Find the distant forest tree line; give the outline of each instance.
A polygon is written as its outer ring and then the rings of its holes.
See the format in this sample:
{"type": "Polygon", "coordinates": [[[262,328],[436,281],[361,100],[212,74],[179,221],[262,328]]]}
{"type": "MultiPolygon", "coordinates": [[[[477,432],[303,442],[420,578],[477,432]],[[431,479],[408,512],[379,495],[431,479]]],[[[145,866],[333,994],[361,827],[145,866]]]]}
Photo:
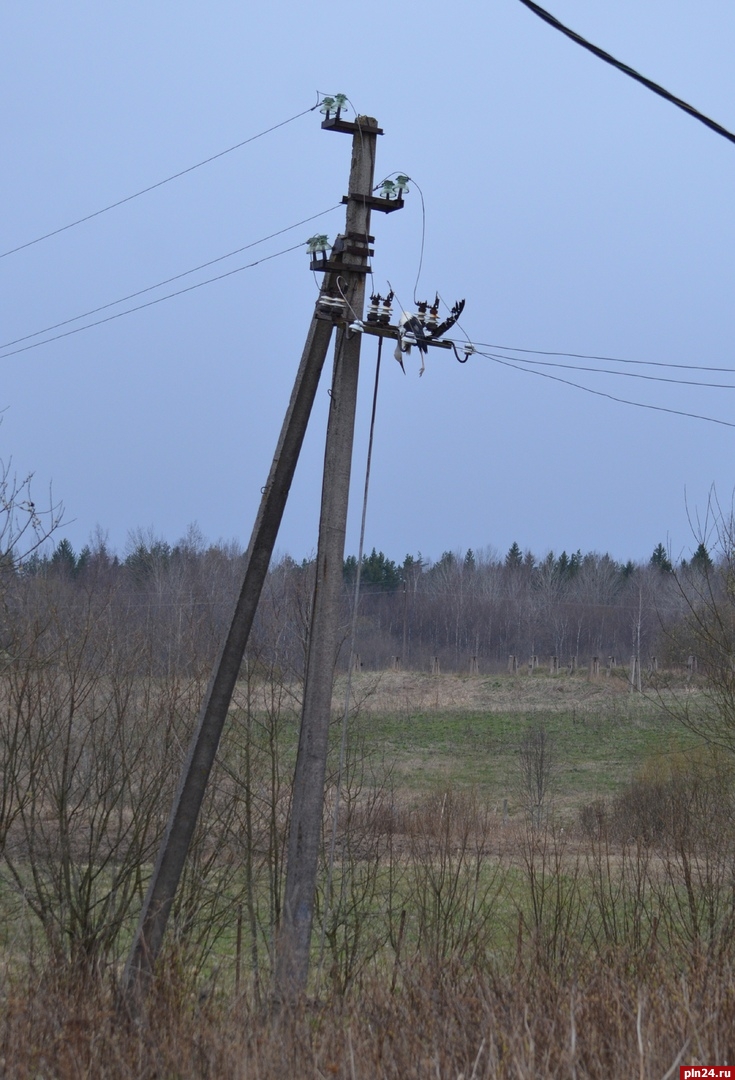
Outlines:
{"type": "MultiPolygon", "coordinates": [[[[585,665],[596,656],[604,666],[610,656],[625,665],[635,653],[644,669],[655,657],[661,666],[684,665],[691,647],[678,630],[688,610],[688,599],[702,589],[714,561],[703,542],[690,558],[674,565],[664,545],[658,543],[648,561],[620,563],[608,554],[561,551],[539,557],[514,542],[504,557],[492,554],[444,552],[436,562],[409,554],[399,563],[375,549],[362,557],[356,651],[365,670],[380,670],[393,666],[426,671],[438,659],[441,671],[501,671],[513,655],[520,669],[536,656],[540,665],[557,656],[559,665],[585,665]]],[[[205,655],[213,655],[230,615],[242,570],[243,552],[235,545],[208,545],[194,526],[174,545],[141,530],[132,535],[123,558],[110,551],[102,536],[76,554],[69,540],[61,539],[49,554],[34,553],[13,575],[14,585],[5,595],[27,598],[44,583],[56,588],[58,604],[75,603],[103,589],[118,632],[147,639],[159,670],[197,670],[205,655]]],[[[315,563],[282,555],[271,566],[252,637],[251,653],[266,654],[285,671],[299,676],[306,652],[315,563]]],[[[352,554],[344,562],[344,635],[339,664],[347,663],[347,641],[358,566],[352,554]]]]}

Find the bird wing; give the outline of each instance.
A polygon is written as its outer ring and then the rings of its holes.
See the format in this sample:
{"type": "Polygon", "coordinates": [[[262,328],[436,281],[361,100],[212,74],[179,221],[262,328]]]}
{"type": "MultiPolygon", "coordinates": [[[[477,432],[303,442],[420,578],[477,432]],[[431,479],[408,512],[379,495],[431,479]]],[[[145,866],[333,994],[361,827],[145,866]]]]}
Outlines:
{"type": "Polygon", "coordinates": [[[430,332],[430,338],[438,338],[448,331],[457,321],[463,312],[466,300],[462,299],[454,304],[451,310],[449,317],[430,332]]]}

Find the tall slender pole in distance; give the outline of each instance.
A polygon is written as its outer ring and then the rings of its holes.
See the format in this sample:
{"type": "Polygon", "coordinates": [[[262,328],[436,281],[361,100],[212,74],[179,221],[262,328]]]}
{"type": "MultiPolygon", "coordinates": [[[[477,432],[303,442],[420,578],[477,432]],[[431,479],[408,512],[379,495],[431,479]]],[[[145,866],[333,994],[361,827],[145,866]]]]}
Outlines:
{"type": "MultiPolygon", "coordinates": [[[[246,555],[244,577],[228,631],[220,649],[190,745],[124,973],[124,989],[129,1006],[135,1007],[147,989],[162,942],[235,686],[300,452],[332,334],[333,323],[317,318],[314,312],[289,403],[246,555]]],[[[332,275],[326,274],[320,295],[325,295],[335,287],[332,275]]]]}
{"type": "MultiPolygon", "coordinates": [[[[342,328],[337,335],[325,455],[315,583],[298,749],[293,788],[283,913],[277,946],[276,971],[277,995],[288,1000],[298,995],[306,986],[322,825],[323,802],[334,671],[343,581],[343,562],[358,383],[361,334],[342,328]]],[[[378,127],[374,118],[358,117],[353,135],[352,160],[347,204],[346,245],[338,284],[348,304],[347,321],[362,319],[365,289],[365,273],[352,268],[364,263],[364,256],[349,251],[352,242],[368,238],[378,127]]]]}

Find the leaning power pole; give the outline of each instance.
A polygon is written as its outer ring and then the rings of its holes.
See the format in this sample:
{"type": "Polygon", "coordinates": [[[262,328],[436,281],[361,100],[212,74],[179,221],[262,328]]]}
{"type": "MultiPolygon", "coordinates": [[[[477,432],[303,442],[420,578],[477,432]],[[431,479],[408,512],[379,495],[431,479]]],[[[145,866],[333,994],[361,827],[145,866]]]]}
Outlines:
{"type": "Polygon", "coordinates": [[[184,866],[222,731],[227,715],[303,441],[332,334],[333,321],[318,315],[321,300],[333,286],[332,275],[327,273],[314,313],[279,439],[246,554],[244,576],[228,630],[219,652],[185,761],[124,973],[124,991],[129,1005],[135,1007],[147,989],[162,944],[167,922],[184,866]]]}
{"type": "Polygon", "coordinates": [[[322,826],[324,788],[343,576],[344,549],[357,395],[362,322],[369,251],[371,209],[398,209],[398,201],[373,198],[374,172],[377,136],[382,133],[373,117],[359,116],[355,123],[327,119],[322,126],[353,134],[352,159],[347,203],[345,236],[334,246],[342,248],[338,290],[346,305],[346,323],[337,333],[325,454],[315,584],[309,638],[297,760],[294,777],[282,921],[277,940],[276,991],[280,998],[291,999],[306,987],[322,826]]]}
{"type": "MultiPolygon", "coordinates": [[[[245,569],[240,593],[237,597],[229,629],[220,648],[181,775],[158,858],[155,864],[123,979],[124,990],[128,1003],[134,1007],[148,988],[181,876],[229,707],[275,543],[327,353],[332,330],[332,320],[318,319],[315,311],[282,427],[245,558],[245,569]]],[[[331,287],[331,274],[326,274],[321,296],[331,287]]]]}
{"type": "MultiPolygon", "coordinates": [[[[353,124],[342,119],[340,98],[323,101],[324,128],[354,135],[345,234],[336,242],[329,259],[318,244],[312,267],[325,274],[246,555],[243,580],[226,636],[219,652],[182,771],[125,970],[124,990],[128,1004],[135,1009],[148,988],[163,939],[232,697],[311,412],[334,326],[340,325],[335,356],[328,427],[319,544],[317,583],[294,797],[296,829],[292,831],[286,901],[288,911],[283,940],[297,942],[297,950],[284,949],[282,956],[298,957],[304,942],[308,953],[319,838],[337,625],[358,376],[360,336],[348,328],[362,313],[370,246],[369,224],[371,207],[387,212],[403,207],[401,196],[378,199],[372,195],[376,139],[381,132],[373,119],[359,116],[353,124]]],[[[293,982],[289,963],[280,969],[288,983],[293,982]]],[[[306,974],[306,963],[302,959],[296,966],[306,974]]]]}

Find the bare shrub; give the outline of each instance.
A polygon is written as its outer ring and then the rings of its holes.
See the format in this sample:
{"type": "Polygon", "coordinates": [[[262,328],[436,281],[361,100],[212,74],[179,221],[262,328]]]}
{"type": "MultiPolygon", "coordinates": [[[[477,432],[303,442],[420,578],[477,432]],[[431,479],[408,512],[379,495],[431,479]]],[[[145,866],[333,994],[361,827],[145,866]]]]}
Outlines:
{"type": "Polygon", "coordinates": [[[590,847],[585,856],[586,875],[585,880],[590,896],[590,908],[587,929],[593,953],[603,957],[613,950],[619,950],[627,955],[637,964],[647,962],[656,943],[659,918],[659,904],[655,886],[654,852],[642,838],[620,844],[613,843],[604,818],[598,818],[596,830],[590,834],[590,847]]]}
{"type": "Polygon", "coordinates": [[[181,750],[182,727],[196,709],[200,688],[196,682],[150,678],[137,673],[145,665],[146,641],[125,639],[110,632],[114,617],[114,590],[79,591],[70,597],[66,584],[39,577],[26,582],[24,617],[14,620],[14,660],[0,671],[0,753],[5,769],[6,832],[1,864],[5,883],[11,887],[19,906],[25,906],[33,915],[54,955],[87,965],[113,956],[134,906],[141,900],[145,876],[162,831],[162,807],[171,792],[181,750]]]}
{"type": "Polygon", "coordinates": [[[648,763],[624,792],[607,803],[586,808],[582,820],[592,847],[589,863],[601,941],[625,945],[638,955],[657,941],[679,954],[693,948],[703,956],[730,955],[735,944],[735,902],[733,868],[735,864],[735,800],[733,796],[733,765],[730,758],[707,746],[698,751],[668,755],[648,763]]]}
{"type": "MultiPolygon", "coordinates": [[[[323,886],[316,891],[315,925],[321,926],[324,940],[319,950],[326,949],[329,959],[327,973],[334,988],[344,994],[360,980],[388,941],[391,925],[390,910],[397,882],[392,842],[395,822],[393,795],[390,775],[382,771],[376,775],[366,764],[366,757],[359,743],[347,757],[341,787],[340,810],[335,839],[334,861],[330,871],[330,845],[325,845],[322,876],[323,886]],[[325,904],[328,908],[325,923],[325,904]]],[[[325,801],[324,834],[331,836],[335,790],[330,784],[325,801]]]]}
{"type": "Polygon", "coordinates": [[[622,841],[638,839],[648,844],[661,844],[679,839],[693,851],[698,845],[725,839],[735,827],[735,801],[732,794],[735,775],[735,763],[714,748],[703,746],[683,752],[665,752],[651,759],[640,768],[629,785],[617,796],[607,801],[600,801],[583,808],[581,818],[584,830],[592,837],[602,826],[613,840],[622,841]]]}
{"type": "Polygon", "coordinates": [[[495,903],[503,882],[503,874],[497,862],[490,857],[491,812],[486,804],[475,791],[464,792],[449,789],[432,796],[411,814],[408,827],[408,871],[406,905],[409,933],[417,954],[439,970],[454,958],[468,965],[482,962],[490,950],[497,929],[495,903]]]}
{"type": "Polygon", "coordinates": [[[564,971],[584,958],[589,947],[587,936],[588,911],[582,880],[582,861],[578,853],[569,849],[568,833],[547,817],[538,826],[532,818],[527,821],[520,841],[520,863],[523,876],[521,888],[512,895],[518,915],[518,960],[524,960],[523,939],[528,941],[533,961],[549,972],[564,971]]]}
{"type": "Polygon", "coordinates": [[[554,740],[543,719],[538,719],[528,723],[518,747],[518,768],[516,780],[519,801],[534,828],[539,828],[550,809],[550,799],[553,792],[557,771],[556,753],[554,740]]]}

